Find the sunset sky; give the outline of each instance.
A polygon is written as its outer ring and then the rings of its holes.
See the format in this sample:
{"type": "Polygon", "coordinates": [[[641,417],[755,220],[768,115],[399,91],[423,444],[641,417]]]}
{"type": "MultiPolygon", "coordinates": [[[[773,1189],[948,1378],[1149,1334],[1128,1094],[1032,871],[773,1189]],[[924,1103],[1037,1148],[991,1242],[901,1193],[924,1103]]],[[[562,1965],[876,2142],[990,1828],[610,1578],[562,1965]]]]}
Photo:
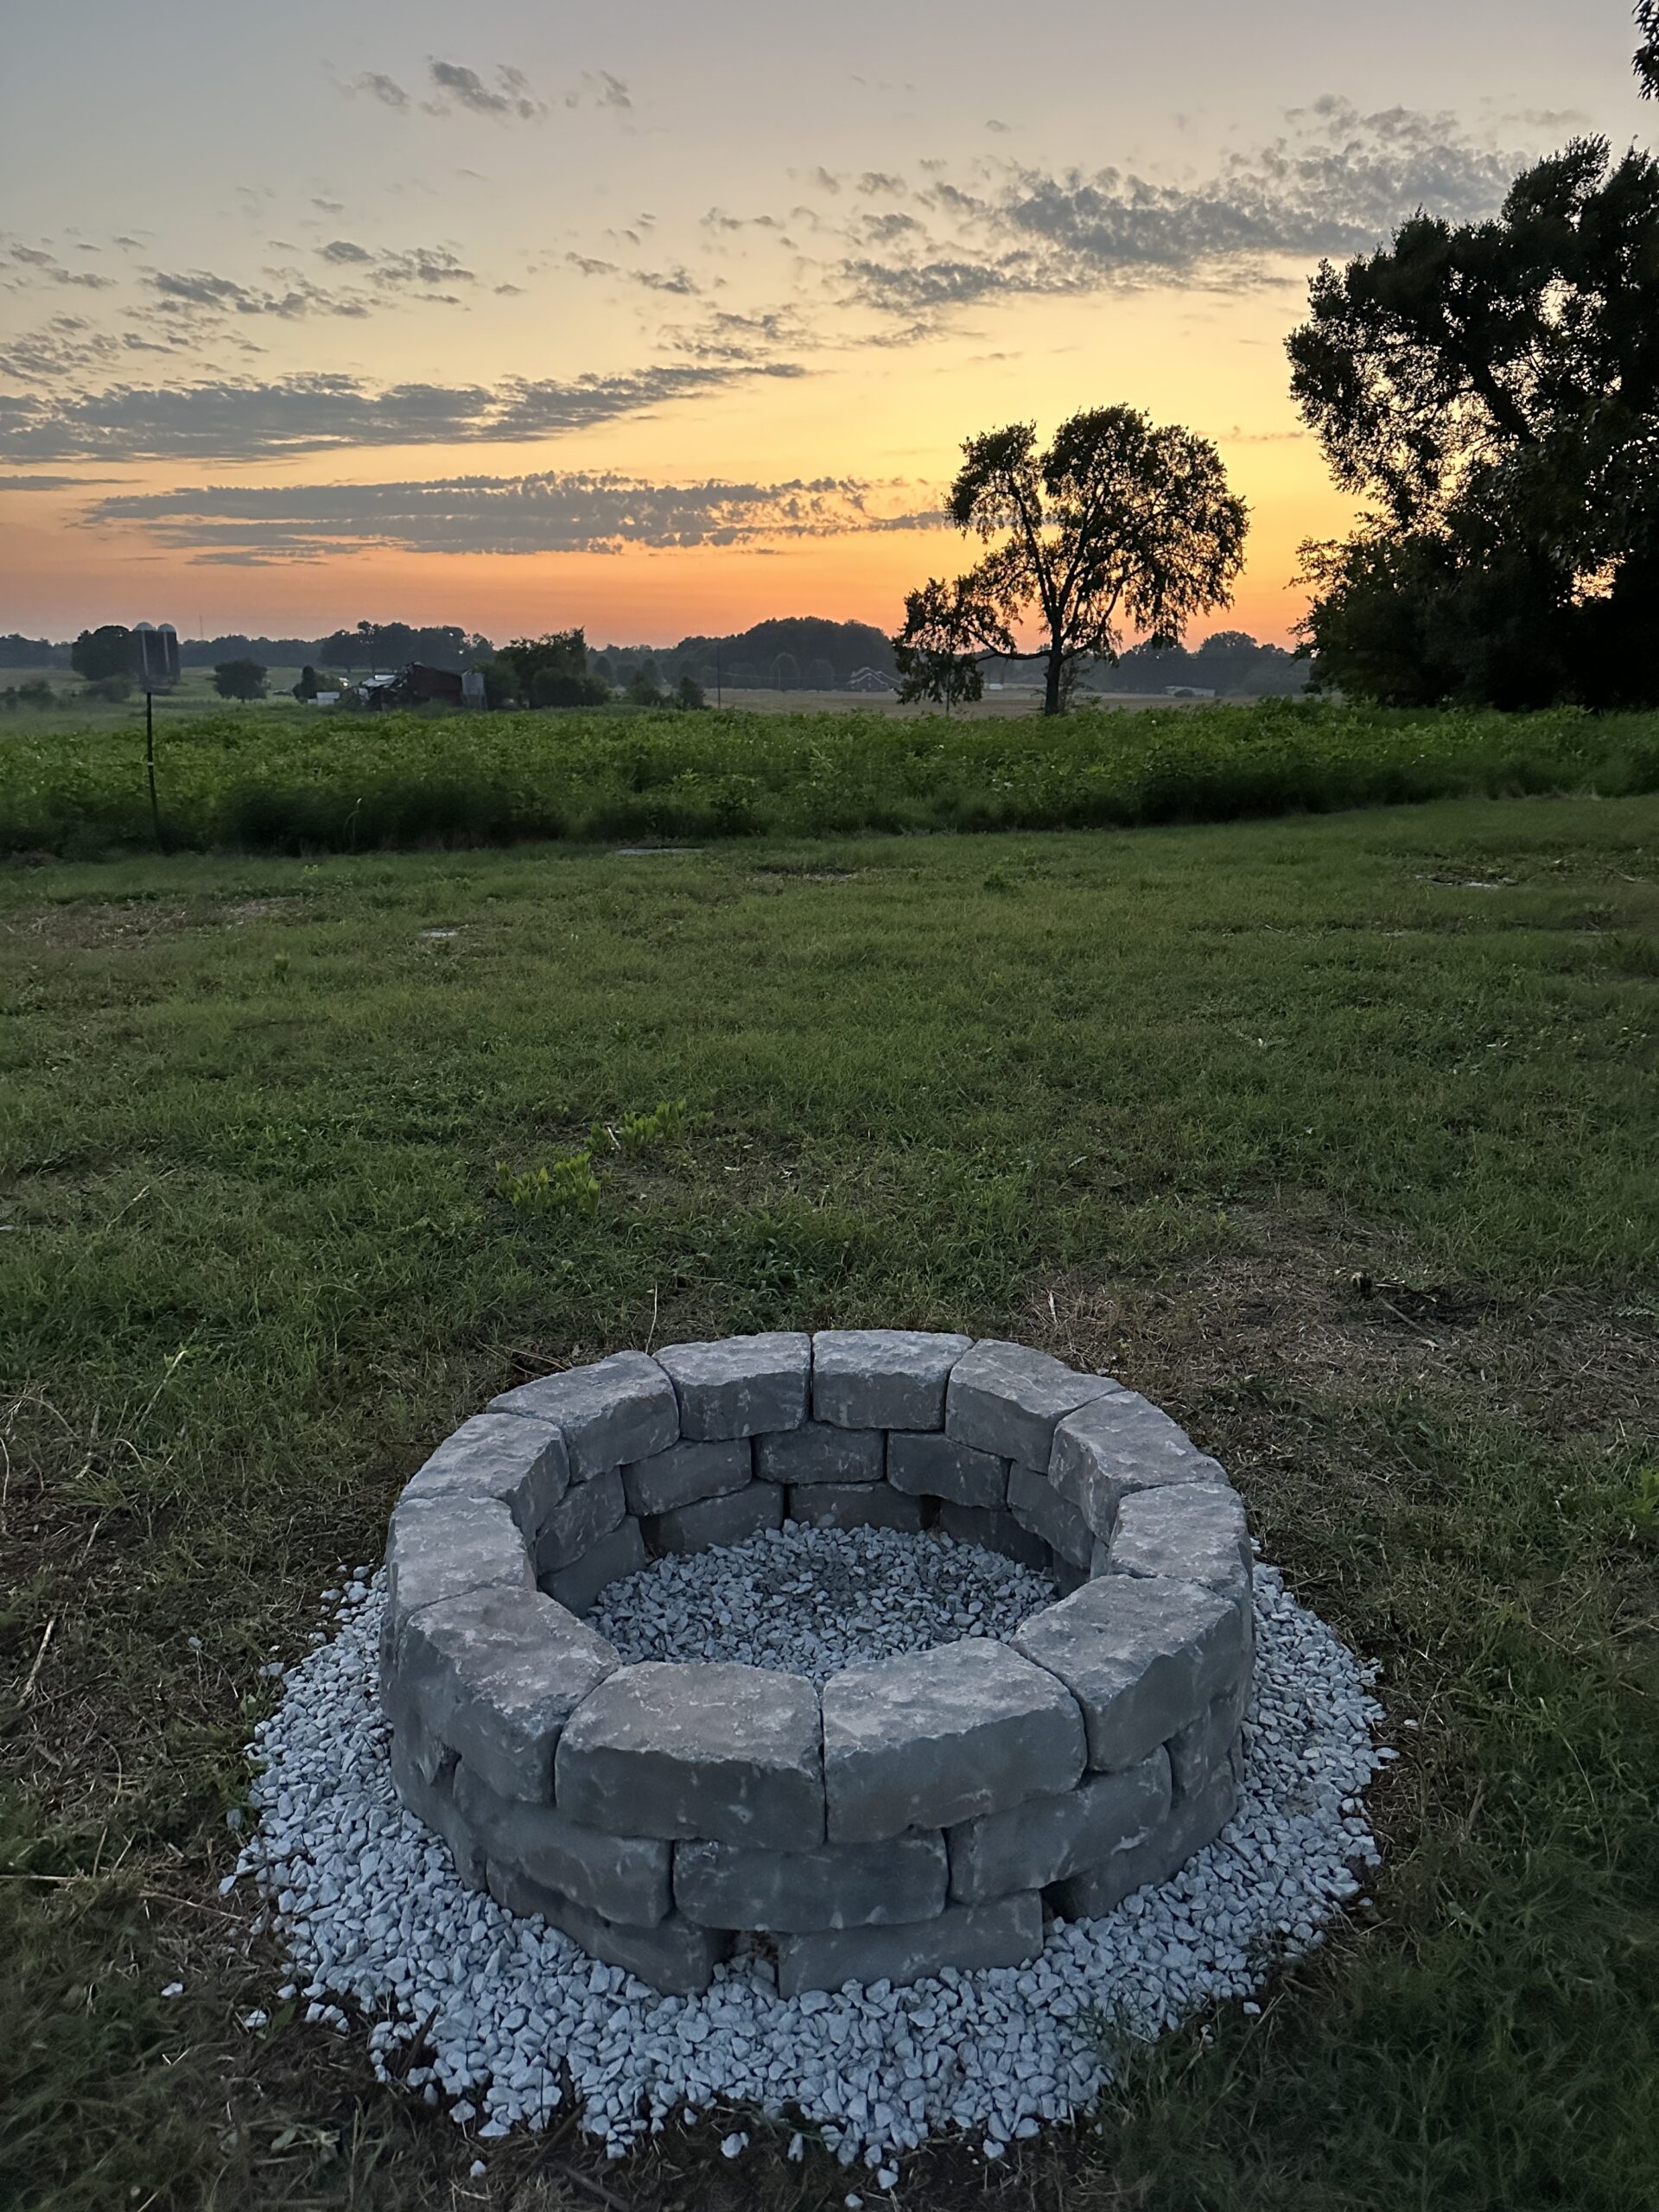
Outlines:
{"type": "Polygon", "coordinates": [[[846,0],[832,8],[715,0],[695,5],[289,0],[261,10],[219,0],[57,0],[10,19],[0,126],[0,629],[62,636],[99,620],[172,620],[181,631],[315,634],[360,618],[460,621],[498,638],[583,623],[591,639],[660,641],[807,612],[896,625],[905,588],[966,558],[931,520],[964,435],[1122,399],[1213,435],[1254,514],[1249,564],[1228,624],[1282,639],[1296,614],[1295,546],[1346,519],[1288,401],[1283,346],[1318,257],[1362,251],[1419,204],[1461,218],[1489,211],[1516,166],[1579,130],[1649,137],[1631,79],[1626,0],[1166,0],[1156,9],[1111,0],[846,0]]]}

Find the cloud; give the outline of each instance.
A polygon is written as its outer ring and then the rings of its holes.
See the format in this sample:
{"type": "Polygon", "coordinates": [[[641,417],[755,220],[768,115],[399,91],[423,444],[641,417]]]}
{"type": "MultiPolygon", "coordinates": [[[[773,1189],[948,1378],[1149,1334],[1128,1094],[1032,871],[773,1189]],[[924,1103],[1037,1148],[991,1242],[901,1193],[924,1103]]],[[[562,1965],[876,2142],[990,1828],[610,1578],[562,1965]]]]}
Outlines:
{"type": "MultiPolygon", "coordinates": [[[[89,270],[70,270],[56,255],[44,249],[15,242],[4,249],[5,256],[22,274],[10,281],[14,287],[38,283],[99,291],[113,287],[116,279],[89,270]]],[[[81,251],[98,251],[83,245],[81,251]]]]}
{"type": "Polygon", "coordinates": [[[43,492],[53,493],[99,485],[121,480],[97,477],[30,474],[0,474],[0,493],[43,492]]]}
{"type": "MultiPolygon", "coordinates": [[[[1289,130],[1266,148],[1227,158],[1212,176],[1195,184],[1162,184],[1114,168],[1055,173],[1023,166],[1002,167],[969,189],[940,177],[919,195],[930,223],[890,256],[855,250],[842,266],[842,284],[851,299],[903,317],[928,316],[995,295],[1088,292],[1122,285],[1186,282],[1237,287],[1269,279],[1278,262],[1365,251],[1422,206],[1457,221],[1481,218],[1498,205],[1517,166],[1516,157],[1471,137],[1454,118],[1396,108],[1369,115],[1331,97],[1288,116],[1289,130]]],[[[868,217],[845,232],[855,250],[879,241],[868,217]]]]}
{"type": "Polygon", "coordinates": [[[887,512],[899,487],[852,479],[795,480],[781,483],[658,484],[613,474],[550,471],[514,477],[462,476],[388,484],[345,483],[303,487],[207,487],[107,497],[88,509],[86,521],[99,525],[138,524],[158,543],[211,563],[259,564],[317,558],[372,547],[426,553],[518,555],[557,552],[713,547],[937,526],[943,518],[932,509],[887,512]]]}
{"type": "Polygon", "coordinates": [[[119,385],[104,391],[46,397],[0,395],[0,455],[18,461],[99,458],[263,458],[353,447],[527,441],[556,435],[737,386],[759,376],[789,378],[805,373],[791,362],[760,361],[662,363],[631,372],[563,380],[511,378],[493,386],[418,384],[378,387],[349,375],[306,374],[265,381],[228,378],[162,386],[119,385]]]}
{"type": "Polygon", "coordinates": [[[0,372],[17,382],[50,384],[88,372],[118,357],[120,343],[111,334],[99,330],[80,316],[61,315],[0,346],[0,372]]]}
{"type": "Polygon", "coordinates": [[[395,111],[406,111],[410,105],[410,95],[390,76],[381,73],[364,73],[343,88],[348,95],[366,94],[395,111]]]}
{"type": "Polygon", "coordinates": [[[329,291],[299,275],[271,270],[278,288],[245,285],[238,281],[204,270],[172,271],[154,270],[145,271],[144,284],[168,310],[193,315],[196,319],[226,314],[294,320],[315,314],[357,319],[368,313],[368,303],[358,294],[329,291]]]}
{"type": "MultiPolygon", "coordinates": [[[[429,78],[441,96],[446,95],[460,107],[474,113],[499,119],[538,120],[547,113],[545,104],[533,98],[523,73],[503,65],[496,69],[496,89],[492,90],[476,71],[467,66],[434,59],[429,64],[429,78]]],[[[443,113],[450,111],[442,99],[429,104],[429,112],[443,113]]]]}

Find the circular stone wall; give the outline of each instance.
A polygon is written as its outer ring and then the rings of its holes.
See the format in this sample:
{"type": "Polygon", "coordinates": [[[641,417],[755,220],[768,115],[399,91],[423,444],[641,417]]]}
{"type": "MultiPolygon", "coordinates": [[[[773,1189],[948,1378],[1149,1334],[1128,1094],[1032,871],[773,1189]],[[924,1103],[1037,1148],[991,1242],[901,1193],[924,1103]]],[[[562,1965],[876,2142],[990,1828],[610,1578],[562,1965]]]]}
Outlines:
{"type": "Polygon", "coordinates": [[[1102,1914],[1212,1840],[1233,1810],[1252,1655],[1250,1551],[1243,1504],[1219,1467],[1144,1397],[1033,1350],[999,1341],[903,1331],[768,1334],[621,1354],[509,1390],[448,1439],[408,1484],[391,1516],[380,1693],[402,1800],[448,1843],[463,1878],[664,1992],[695,1993],[740,1932],[775,1938],[781,1993],[1024,1962],[1042,1949],[1045,1906],[1071,1919],[1102,1914]],[[801,1675],[724,1663],[629,1663],[582,1618],[602,1588],[660,1556],[739,1542],[784,1522],[937,1529],[1047,1571],[1058,1596],[1003,1642],[978,1637],[834,1674],[819,1689],[801,1675]]]}

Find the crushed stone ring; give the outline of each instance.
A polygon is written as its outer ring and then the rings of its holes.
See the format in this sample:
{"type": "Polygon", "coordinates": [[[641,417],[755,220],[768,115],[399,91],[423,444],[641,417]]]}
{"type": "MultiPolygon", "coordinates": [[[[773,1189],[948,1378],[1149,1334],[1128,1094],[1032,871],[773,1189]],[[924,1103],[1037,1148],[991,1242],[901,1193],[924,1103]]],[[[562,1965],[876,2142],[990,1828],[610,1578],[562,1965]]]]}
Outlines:
{"type": "Polygon", "coordinates": [[[1024,1963],[1042,1950],[1046,1909],[1070,1920],[1103,1915],[1141,1885],[1162,1881],[1217,1836],[1235,1809],[1252,1663],[1251,1554],[1243,1503],[1219,1466],[1143,1396],[1020,1344],[938,1333],[870,1330],[772,1333],[621,1353],[510,1389],[449,1436],[407,1484],[391,1516],[379,1681],[394,1781],[404,1803],[448,1844],[461,1878],[515,1913],[538,1915],[597,1958],[667,1993],[696,1993],[741,1936],[775,1945],[780,1994],[1024,1963]],[[728,1662],[630,1663],[582,1619],[603,1588],[663,1556],[734,1544],[784,1523],[937,1530],[1046,1571],[1058,1595],[1004,1640],[979,1636],[834,1673],[820,1689],[804,1675],[728,1662]]]}

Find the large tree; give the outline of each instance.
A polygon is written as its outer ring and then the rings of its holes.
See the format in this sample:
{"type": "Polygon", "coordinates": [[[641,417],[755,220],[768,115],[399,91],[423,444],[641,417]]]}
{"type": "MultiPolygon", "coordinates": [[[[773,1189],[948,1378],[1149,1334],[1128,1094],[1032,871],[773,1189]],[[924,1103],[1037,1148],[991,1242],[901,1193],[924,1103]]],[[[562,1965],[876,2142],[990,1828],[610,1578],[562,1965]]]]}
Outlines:
{"type": "Polygon", "coordinates": [[[1304,549],[1316,595],[1304,631],[1329,680],[1403,702],[1439,696],[1523,707],[1567,696],[1600,705],[1659,697],[1659,162],[1637,148],[1616,160],[1605,139],[1579,139],[1516,179],[1497,218],[1459,226],[1420,213],[1386,246],[1338,270],[1323,264],[1311,287],[1309,319],[1289,339],[1293,391],[1339,484],[1369,502],[1361,527],[1347,542],[1304,549]]]}
{"type": "Polygon", "coordinates": [[[1659,0],[1637,0],[1635,13],[1636,22],[1643,35],[1643,42],[1637,54],[1633,65],[1644,98],[1659,98],[1659,0]]]}
{"type": "Polygon", "coordinates": [[[933,579],[907,599],[906,625],[893,642],[906,696],[969,696],[980,660],[988,657],[1039,658],[1044,664],[1046,714],[1063,711],[1078,663],[1116,660],[1125,626],[1173,643],[1195,615],[1226,603],[1242,563],[1248,511],[1229,487],[1219,454],[1210,442],[1178,426],[1155,427],[1145,414],[1123,405],[1081,411],[1060,426],[1046,448],[1039,448],[1034,426],[1019,423],[964,442],[963,461],[946,500],[950,520],[990,548],[982,561],[951,585],[933,579]],[[1033,627],[1045,641],[1036,653],[1020,654],[1017,633],[1033,627]]]}
{"type": "Polygon", "coordinates": [[[946,506],[951,523],[992,550],[954,585],[931,580],[910,598],[893,652],[912,687],[923,672],[1015,653],[1015,633],[1029,626],[1045,642],[1032,658],[1044,663],[1044,715],[1062,713],[1079,661],[1116,661],[1124,624],[1173,642],[1195,614],[1228,602],[1243,563],[1247,516],[1209,439],[1173,425],[1160,427],[1134,407],[1092,407],[1063,423],[1044,448],[1032,423],[1017,423],[967,441],[946,506]]]}

